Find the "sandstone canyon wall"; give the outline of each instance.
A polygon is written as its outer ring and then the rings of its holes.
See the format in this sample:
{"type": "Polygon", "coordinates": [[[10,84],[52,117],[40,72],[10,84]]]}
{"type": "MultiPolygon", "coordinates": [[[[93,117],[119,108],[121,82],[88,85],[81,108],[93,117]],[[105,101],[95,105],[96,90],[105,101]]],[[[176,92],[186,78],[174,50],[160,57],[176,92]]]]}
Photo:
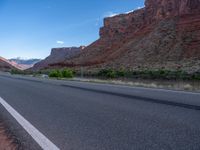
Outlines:
{"type": "Polygon", "coordinates": [[[51,51],[51,52],[50,56],[49,56],[43,60],[35,64],[33,68],[29,69],[31,70],[38,71],[38,70],[47,68],[51,67],[51,64],[53,64],[57,63],[62,62],[67,59],[71,59],[72,58],[79,54],[84,48],[84,46],[79,46],[81,47],[69,47],[57,48],[53,48],[51,51]]]}
{"type": "MultiPolygon", "coordinates": [[[[145,7],[127,14],[123,14],[107,18],[104,19],[104,25],[100,30],[100,38],[96,41],[87,47],[74,57],[69,58],[60,53],[61,56],[55,59],[57,61],[51,61],[51,65],[48,67],[78,67],[83,66],[89,69],[112,68],[138,69],[139,68],[164,68],[172,69],[181,68],[188,71],[200,71],[200,0],[145,0],[145,7]]],[[[47,62],[52,59],[51,57],[41,63],[44,64],[49,64],[47,62]]],[[[35,66],[46,66],[39,63],[35,66]]]]}
{"type": "Polygon", "coordinates": [[[104,19],[104,25],[100,30],[100,38],[96,41],[84,49],[78,57],[71,59],[67,59],[61,63],[66,66],[75,67],[84,66],[88,68],[103,68],[108,67],[117,68],[121,67],[129,69],[136,69],[141,67],[148,68],[157,68],[164,67],[172,69],[177,67],[181,67],[186,70],[196,71],[199,69],[200,59],[200,0],[146,0],[144,8],[132,12],[128,14],[123,14],[107,18],[104,19]]]}

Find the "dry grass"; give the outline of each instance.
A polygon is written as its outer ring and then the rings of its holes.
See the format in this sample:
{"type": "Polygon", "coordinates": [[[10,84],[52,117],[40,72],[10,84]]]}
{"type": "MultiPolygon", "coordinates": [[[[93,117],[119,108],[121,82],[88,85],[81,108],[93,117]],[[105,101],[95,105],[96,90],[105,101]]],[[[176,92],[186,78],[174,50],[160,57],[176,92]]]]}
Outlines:
{"type": "Polygon", "coordinates": [[[153,81],[139,80],[131,81],[115,80],[111,80],[93,79],[89,79],[75,78],[72,80],[77,81],[89,82],[100,83],[106,83],[110,84],[123,85],[139,87],[156,88],[166,89],[177,90],[191,91],[200,92],[200,85],[198,84],[193,84],[189,82],[177,81],[153,81]]]}

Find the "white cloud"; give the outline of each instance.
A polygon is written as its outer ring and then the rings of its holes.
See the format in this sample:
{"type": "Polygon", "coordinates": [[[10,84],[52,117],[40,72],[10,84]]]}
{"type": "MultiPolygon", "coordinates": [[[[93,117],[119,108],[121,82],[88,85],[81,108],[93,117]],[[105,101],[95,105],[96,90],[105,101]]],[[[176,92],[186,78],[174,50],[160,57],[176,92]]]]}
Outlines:
{"type": "Polygon", "coordinates": [[[144,7],[138,7],[130,11],[124,13],[124,14],[128,14],[140,9],[144,7]]]}
{"type": "Polygon", "coordinates": [[[106,12],[103,17],[113,17],[119,14],[115,13],[114,13],[110,11],[111,12],[106,12]]]}
{"type": "Polygon", "coordinates": [[[60,44],[62,44],[60,45],[64,44],[64,41],[58,41],[55,43],[60,44]]]}
{"type": "MultiPolygon", "coordinates": [[[[120,14],[120,13],[115,13],[111,11],[107,12],[103,15],[103,18],[108,17],[113,17],[120,14]]],[[[138,7],[134,9],[124,13],[122,12],[121,14],[128,14],[133,12],[144,7],[145,6],[141,7],[138,7]]]]}
{"type": "Polygon", "coordinates": [[[139,7],[136,8],[139,9],[144,8],[142,7],[139,6],[139,7]]]}

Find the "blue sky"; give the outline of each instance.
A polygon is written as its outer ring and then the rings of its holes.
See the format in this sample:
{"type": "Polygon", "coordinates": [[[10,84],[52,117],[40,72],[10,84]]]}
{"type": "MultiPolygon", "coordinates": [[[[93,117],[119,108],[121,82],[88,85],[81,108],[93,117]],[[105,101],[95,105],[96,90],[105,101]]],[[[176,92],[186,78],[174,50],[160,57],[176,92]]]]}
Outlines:
{"type": "Polygon", "coordinates": [[[135,9],[144,5],[144,0],[71,0],[4,0],[0,0],[0,46],[0,56],[7,58],[19,57],[28,58],[45,58],[50,52],[51,48],[56,47],[65,47],[74,46],[87,45],[99,38],[99,29],[102,25],[104,17],[109,15],[121,13],[129,11],[135,9]]]}

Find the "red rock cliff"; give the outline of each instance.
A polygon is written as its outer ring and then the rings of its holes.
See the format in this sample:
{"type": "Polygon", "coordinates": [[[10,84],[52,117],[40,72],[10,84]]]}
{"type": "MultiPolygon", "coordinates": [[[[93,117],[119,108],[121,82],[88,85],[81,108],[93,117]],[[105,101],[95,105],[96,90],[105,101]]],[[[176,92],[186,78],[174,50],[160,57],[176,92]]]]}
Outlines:
{"type": "Polygon", "coordinates": [[[194,65],[198,63],[200,58],[200,0],[146,0],[144,8],[135,11],[128,14],[123,14],[107,18],[104,19],[104,26],[100,30],[100,38],[89,46],[76,58],[62,62],[68,66],[90,66],[91,68],[100,67],[110,67],[117,68],[122,67],[132,69],[137,68],[138,66],[155,68],[160,67],[167,67],[171,68],[182,65],[184,69],[188,66],[194,65]]]}
{"type": "Polygon", "coordinates": [[[67,59],[73,58],[74,57],[80,53],[85,47],[83,46],[79,46],[81,47],[69,47],[57,48],[53,48],[51,51],[51,52],[50,56],[49,56],[43,60],[35,64],[30,70],[36,70],[34,71],[50,67],[51,64],[62,62],[67,59]]]}
{"type": "Polygon", "coordinates": [[[119,35],[130,36],[134,34],[136,32],[141,32],[141,28],[145,26],[150,26],[148,25],[154,24],[162,20],[169,18],[179,17],[183,17],[189,14],[192,18],[192,15],[197,15],[197,18],[199,18],[200,12],[200,0],[146,0],[145,4],[145,8],[138,10],[128,14],[124,14],[112,17],[106,18],[105,17],[104,23],[104,27],[100,29],[100,37],[103,38],[114,38],[114,37],[119,35]]]}

